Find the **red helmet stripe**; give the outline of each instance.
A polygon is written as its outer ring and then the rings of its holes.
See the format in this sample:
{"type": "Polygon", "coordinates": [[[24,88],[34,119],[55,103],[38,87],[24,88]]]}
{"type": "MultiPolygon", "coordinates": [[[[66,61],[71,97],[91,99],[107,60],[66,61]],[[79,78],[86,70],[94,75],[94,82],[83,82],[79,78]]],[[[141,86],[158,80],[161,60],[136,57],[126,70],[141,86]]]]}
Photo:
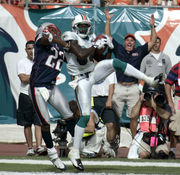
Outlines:
{"type": "Polygon", "coordinates": [[[83,14],[81,15],[83,20],[87,20],[87,19],[86,15],[83,14]]]}

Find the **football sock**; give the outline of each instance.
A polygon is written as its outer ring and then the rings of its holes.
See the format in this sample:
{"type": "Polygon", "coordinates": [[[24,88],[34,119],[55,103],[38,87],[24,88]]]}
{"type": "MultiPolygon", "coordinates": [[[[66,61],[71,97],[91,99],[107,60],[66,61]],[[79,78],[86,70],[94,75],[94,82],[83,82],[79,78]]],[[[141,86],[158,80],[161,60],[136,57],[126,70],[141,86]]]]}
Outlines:
{"type": "Polygon", "coordinates": [[[45,143],[47,148],[52,148],[53,147],[53,143],[52,138],[50,131],[43,131],[42,129],[42,137],[45,143]]]}
{"type": "Polygon", "coordinates": [[[131,65],[129,64],[127,64],[124,74],[130,76],[131,76],[140,80],[142,80],[149,84],[153,83],[154,79],[153,77],[149,77],[131,65]]]}
{"type": "Polygon", "coordinates": [[[149,84],[152,84],[154,80],[154,78],[153,77],[149,77],[145,75],[145,74],[141,72],[137,69],[131,65],[122,61],[118,59],[114,58],[113,61],[113,66],[116,70],[120,70],[122,72],[126,75],[131,76],[140,80],[142,80],[149,84]]]}
{"type": "Polygon", "coordinates": [[[121,70],[119,71],[124,72],[127,66],[127,63],[124,62],[116,58],[113,59],[113,63],[112,63],[114,68],[117,70],[121,70]]]}
{"type": "Polygon", "coordinates": [[[73,138],[74,136],[74,129],[76,124],[76,120],[77,119],[73,118],[69,120],[66,120],[67,128],[67,129],[73,138]]]}
{"type": "Polygon", "coordinates": [[[81,141],[85,130],[86,129],[81,127],[77,125],[75,127],[75,131],[74,135],[75,133],[74,140],[73,147],[74,145],[74,147],[79,149],[81,145],[81,141]]]}
{"type": "Polygon", "coordinates": [[[77,124],[79,126],[83,128],[87,128],[86,127],[89,121],[90,115],[85,115],[87,116],[81,116],[77,124]]]}

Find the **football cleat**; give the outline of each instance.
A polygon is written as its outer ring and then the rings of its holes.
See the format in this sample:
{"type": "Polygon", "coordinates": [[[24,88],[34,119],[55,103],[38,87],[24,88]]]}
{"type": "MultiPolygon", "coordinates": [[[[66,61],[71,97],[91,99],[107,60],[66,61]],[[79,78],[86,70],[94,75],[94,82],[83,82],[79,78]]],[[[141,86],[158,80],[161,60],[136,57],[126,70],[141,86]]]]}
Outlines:
{"type": "Polygon", "coordinates": [[[154,76],[154,81],[158,83],[162,82],[163,78],[163,73],[160,73],[160,74],[155,77],[154,76]]]}
{"type": "Polygon", "coordinates": [[[68,155],[68,157],[70,160],[73,166],[77,169],[81,171],[84,171],[84,168],[80,158],[79,150],[73,147],[70,151],[68,155]]]}
{"type": "Polygon", "coordinates": [[[50,149],[48,148],[47,147],[48,156],[53,164],[56,168],[62,170],[62,171],[66,170],[66,167],[60,159],[59,158],[56,150],[54,147],[50,149]]]}
{"type": "Polygon", "coordinates": [[[162,82],[163,77],[163,73],[161,73],[155,77],[149,77],[149,81],[148,79],[147,84],[151,85],[150,86],[154,87],[160,83],[161,82],[162,82]]]}

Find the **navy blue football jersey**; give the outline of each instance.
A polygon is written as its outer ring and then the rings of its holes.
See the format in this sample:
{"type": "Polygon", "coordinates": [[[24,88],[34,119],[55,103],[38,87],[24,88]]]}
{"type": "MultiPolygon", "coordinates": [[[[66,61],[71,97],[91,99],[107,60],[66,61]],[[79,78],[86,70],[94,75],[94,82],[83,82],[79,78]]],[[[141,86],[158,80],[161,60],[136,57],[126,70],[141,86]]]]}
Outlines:
{"type": "Polygon", "coordinates": [[[53,43],[52,43],[49,45],[48,46],[40,45],[40,41],[42,37],[42,36],[40,33],[36,38],[36,40],[34,46],[34,63],[32,69],[30,78],[30,82],[31,86],[36,87],[45,87],[49,89],[56,83],[56,78],[60,71],[61,71],[61,67],[64,60],[64,52],[63,47],[57,44],[53,43]]]}

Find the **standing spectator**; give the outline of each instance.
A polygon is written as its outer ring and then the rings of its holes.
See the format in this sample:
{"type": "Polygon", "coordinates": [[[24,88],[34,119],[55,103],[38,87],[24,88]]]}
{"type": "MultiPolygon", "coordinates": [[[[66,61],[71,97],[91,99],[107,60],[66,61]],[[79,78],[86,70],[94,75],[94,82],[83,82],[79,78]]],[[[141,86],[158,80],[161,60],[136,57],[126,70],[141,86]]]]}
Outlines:
{"type": "Polygon", "coordinates": [[[42,142],[41,128],[40,121],[33,108],[33,105],[28,92],[30,75],[33,63],[33,51],[34,41],[31,40],[26,43],[25,48],[27,55],[27,57],[19,61],[17,67],[17,73],[19,78],[21,82],[20,87],[20,91],[18,108],[17,119],[17,124],[23,126],[24,126],[24,133],[26,140],[28,148],[27,155],[30,156],[35,155],[35,152],[39,154],[46,150],[41,146],[42,142]],[[32,124],[34,124],[35,130],[36,147],[36,151],[34,151],[33,147],[33,143],[32,124]]]}
{"type": "Polygon", "coordinates": [[[171,60],[170,60],[169,56],[164,53],[160,51],[161,41],[161,40],[158,36],[156,40],[156,41],[153,47],[152,48],[151,52],[142,60],[140,70],[142,72],[149,76],[156,76],[161,73],[163,73],[163,80],[162,80],[160,85],[159,86],[159,90],[160,88],[161,92],[165,93],[164,84],[165,79],[170,70],[172,66],[171,60]]]}
{"type": "MultiPolygon", "coordinates": [[[[113,51],[116,58],[127,63],[128,63],[133,66],[137,69],[140,69],[140,65],[142,60],[149,52],[152,48],[155,42],[157,37],[154,25],[155,21],[154,22],[154,17],[153,14],[150,21],[151,31],[151,40],[143,45],[136,48],[135,49],[136,40],[134,35],[132,34],[127,34],[124,38],[124,46],[118,43],[115,39],[110,36],[111,33],[110,28],[110,22],[113,16],[114,15],[110,15],[108,10],[106,8],[105,13],[106,17],[105,32],[112,40],[114,47],[113,51]]],[[[112,100],[113,106],[118,116],[121,117],[125,103],[127,106],[127,116],[130,117],[132,107],[134,106],[139,98],[139,96],[138,79],[134,78],[135,77],[124,75],[121,71],[117,70],[116,73],[117,79],[117,83],[115,86],[114,92],[112,100]]]]}
{"type": "Polygon", "coordinates": [[[169,129],[170,131],[170,147],[169,158],[171,159],[175,159],[175,153],[176,145],[179,139],[178,139],[180,135],[180,102],[180,80],[179,82],[180,76],[180,62],[179,62],[173,66],[170,71],[165,81],[165,90],[169,106],[170,106],[173,113],[172,117],[170,119],[169,129]],[[174,89],[174,94],[172,92],[172,87],[175,86],[174,89]],[[173,95],[174,95],[174,99],[173,100],[173,95]]]}

